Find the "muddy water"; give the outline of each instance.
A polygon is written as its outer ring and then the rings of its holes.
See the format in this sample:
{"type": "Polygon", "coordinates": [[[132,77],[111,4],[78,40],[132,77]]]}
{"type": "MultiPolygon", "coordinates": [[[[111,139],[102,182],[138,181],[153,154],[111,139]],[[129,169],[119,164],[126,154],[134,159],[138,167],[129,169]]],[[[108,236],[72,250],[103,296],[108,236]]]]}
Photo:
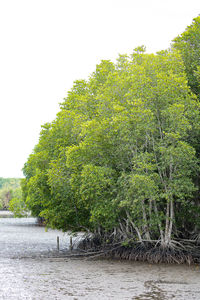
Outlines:
{"type": "Polygon", "coordinates": [[[0,299],[10,300],[15,299],[33,299],[37,300],[62,299],[128,299],[144,300],[151,299],[157,300],[174,299],[184,300],[200,299],[200,270],[198,266],[186,266],[180,265],[176,266],[164,265],[152,265],[144,263],[135,263],[115,261],[56,258],[54,256],[57,250],[56,240],[58,235],[60,238],[60,251],[62,254],[69,244],[69,237],[58,231],[49,230],[46,233],[43,227],[36,226],[35,219],[30,218],[24,219],[5,219],[0,219],[0,299]]]}

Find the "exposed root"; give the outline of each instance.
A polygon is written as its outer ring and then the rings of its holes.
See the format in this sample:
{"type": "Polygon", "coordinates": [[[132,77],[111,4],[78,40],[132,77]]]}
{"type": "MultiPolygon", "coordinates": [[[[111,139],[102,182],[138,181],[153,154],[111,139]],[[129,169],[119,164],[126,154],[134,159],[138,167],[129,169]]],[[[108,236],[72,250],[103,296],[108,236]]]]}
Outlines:
{"type": "Polygon", "coordinates": [[[112,257],[116,258],[133,260],[136,261],[146,261],[152,263],[178,263],[176,264],[186,263],[190,264],[193,261],[191,253],[187,252],[188,251],[174,249],[170,247],[166,247],[158,246],[154,247],[151,243],[147,244],[145,243],[137,245],[133,245],[130,248],[122,247],[116,251],[112,252],[112,257]]]}
{"type": "Polygon", "coordinates": [[[78,248],[83,250],[86,252],[83,255],[91,258],[99,256],[104,256],[102,257],[121,259],[137,261],[145,261],[151,263],[166,263],[173,264],[171,263],[181,264],[185,263],[189,264],[193,263],[200,262],[200,247],[196,246],[191,247],[191,244],[182,243],[181,241],[173,241],[167,246],[162,245],[160,241],[148,241],[138,242],[134,241],[130,242],[127,246],[122,245],[122,242],[116,243],[101,244],[100,238],[94,237],[96,238],[89,238],[84,239],[79,245],[78,248]]]}

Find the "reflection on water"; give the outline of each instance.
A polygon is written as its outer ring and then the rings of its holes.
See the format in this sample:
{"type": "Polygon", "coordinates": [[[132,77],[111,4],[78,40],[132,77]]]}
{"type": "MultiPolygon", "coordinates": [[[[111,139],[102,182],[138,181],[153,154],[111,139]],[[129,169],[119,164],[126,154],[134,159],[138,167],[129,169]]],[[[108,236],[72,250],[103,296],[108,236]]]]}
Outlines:
{"type": "Polygon", "coordinates": [[[36,226],[36,220],[32,218],[25,219],[0,219],[0,299],[10,300],[11,299],[60,299],[132,299],[141,300],[152,299],[156,300],[175,299],[181,300],[186,299],[200,299],[200,271],[198,266],[190,266],[152,265],[144,263],[133,263],[125,261],[76,259],[54,257],[52,253],[56,254],[56,237],[60,236],[60,247],[62,251],[67,248],[69,244],[69,237],[61,232],[50,230],[46,233],[44,227],[36,226]]]}
{"type": "Polygon", "coordinates": [[[59,236],[61,250],[68,247],[69,241],[69,237],[68,235],[56,230],[50,230],[50,229],[46,232],[44,227],[38,226],[35,218],[23,218],[19,219],[11,218],[4,218],[0,220],[0,257],[19,258],[24,257],[28,257],[46,255],[47,252],[51,253],[53,251],[57,249],[57,236],[59,236]]]}

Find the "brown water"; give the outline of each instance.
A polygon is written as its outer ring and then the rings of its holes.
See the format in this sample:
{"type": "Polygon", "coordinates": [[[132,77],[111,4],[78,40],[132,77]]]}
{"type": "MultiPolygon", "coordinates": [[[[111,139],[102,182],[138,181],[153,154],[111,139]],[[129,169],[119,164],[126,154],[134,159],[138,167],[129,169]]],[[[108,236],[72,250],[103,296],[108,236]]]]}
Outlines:
{"type": "Polygon", "coordinates": [[[57,252],[56,238],[60,236],[60,245],[61,253],[69,246],[69,236],[58,231],[49,230],[47,233],[44,228],[36,226],[35,219],[31,218],[23,219],[0,219],[0,299],[10,300],[15,299],[33,299],[37,300],[66,299],[130,299],[143,300],[152,299],[156,300],[175,299],[183,300],[200,299],[200,270],[198,266],[175,265],[152,265],[145,263],[137,263],[124,261],[75,259],[57,258],[53,257],[57,252]]]}

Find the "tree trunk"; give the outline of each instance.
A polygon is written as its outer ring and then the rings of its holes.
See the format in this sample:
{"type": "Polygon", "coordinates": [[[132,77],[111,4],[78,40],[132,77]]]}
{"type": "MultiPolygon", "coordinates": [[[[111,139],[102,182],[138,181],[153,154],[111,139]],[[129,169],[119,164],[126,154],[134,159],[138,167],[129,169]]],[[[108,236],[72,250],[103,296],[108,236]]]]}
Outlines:
{"type": "Polygon", "coordinates": [[[131,218],[130,213],[129,215],[128,211],[126,211],[126,214],[131,224],[136,232],[138,236],[139,241],[142,243],[142,238],[140,232],[138,228],[134,223],[131,218]]]}
{"type": "Polygon", "coordinates": [[[143,219],[143,224],[144,222],[143,229],[144,230],[146,239],[150,241],[151,239],[148,226],[147,223],[147,218],[145,209],[145,205],[144,200],[141,201],[142,203],[143,219]]]}
{"type": "MultiPolygon", "coordinates": [[[[162,227],[162,225],[160,221],[158,221],[158,225],[160,233],[161,240],[161,244],[164,244],[164,233],[162,227]]],[[[157,207],[155,199],[154,201],[154,209],[156,216],[158,219],[159,220],[158,210],[157,207]]]]}

